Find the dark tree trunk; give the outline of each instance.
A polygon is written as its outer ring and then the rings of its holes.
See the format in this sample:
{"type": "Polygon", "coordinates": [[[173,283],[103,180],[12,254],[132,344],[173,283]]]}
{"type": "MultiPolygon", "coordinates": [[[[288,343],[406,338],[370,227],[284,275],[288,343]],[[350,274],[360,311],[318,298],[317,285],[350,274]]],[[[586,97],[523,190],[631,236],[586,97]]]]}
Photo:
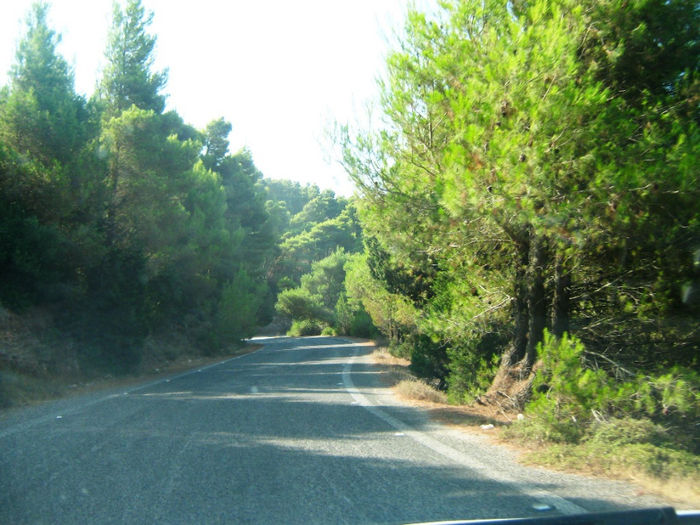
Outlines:
{"type": "Polygon", "coordinates": [[[529,263],[530,251],[530,242],[529,235],[526,233],[518,244],[518,262],[515,273],[514,294],[514,330],[512,342],[503,355],[501,365],[502,368],[510,368],[520,361],[525,355],[527,346],[528,328],[528,304],[527,297],[528,293],[527,278],[527,271],[529,263]]]}
{"type": "Polygon", "coordinates": [[[547,253],[546,240],[541,237],[532,236],[530,243],[530,262],[527,274],[528,286],[527,306],[528,316],[528,334],[526,348],[522,363],[522,371],[529,371],[536,360],[536,347],[542,340],[547,321],[547,309],[545,289],[545,275],[547,263],[547,253]]]}
{"type": "Polygon", "coordinates": [[[569,331],[570,295],[571,275],[564,266],[562,255],[558,255],[556,260],[555,269],[554,295],[552,309],[552,333],[557,337],[561,337],[563,333],[569,331]]]}
{"type": "Polygon", "coordinates": [[[481,397],[481,403],[492,403],[500,407],[521,410],[529,398],[535,374],[533,367],[536,360],[536,346],[542,338],[547,319],[547,306],[545,298],[545,272],[547,264],[547,253],[545,239],[536,237],[530,227],[521,231],[522,235],[516,236],[511,235],[517,246],[517,264],[515,274],[513,311],[514,329],[512,341],[502,355],[499,369],[487,393],[481,397]]]}

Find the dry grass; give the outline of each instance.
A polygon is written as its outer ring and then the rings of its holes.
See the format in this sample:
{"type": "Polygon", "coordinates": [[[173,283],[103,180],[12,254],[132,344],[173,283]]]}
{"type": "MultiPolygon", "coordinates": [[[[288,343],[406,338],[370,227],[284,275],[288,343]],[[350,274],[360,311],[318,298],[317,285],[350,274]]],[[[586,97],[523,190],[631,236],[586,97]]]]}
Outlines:
{"type": "Polygon", "coordinates": [[[393,389],[401,398],[412,400],[425,401],[437,404],[447,404],[447,398],[445,394],[423,381],[413,378],[400,381],[393,389]]]}
{"type": "Polygon", "coordinates": [[[445,394],[412,376],[409,370],[410,361],[390,355],[386,348],[379,348],[370,355],[373,362],[385,368],[385,381],[405,402],[425,409],[433,419],[460,430],[485,435],[494,443],[514,450],[523,463],[550,468],[557,470],[614,479],[633,481],[638,486],[639,496],[648,493],[662,497],[677,508],[700,508],[700,482],[697,475],[671,475],[666,478],[650,475],[642,471],[640,465],[624,464],[624,460],[612,461],[603,454],[592,454],[582,457],[584,450],[579,446],[524,442],[509,434],[510,424],[517,416],[497,404],[448,405],[445,394]],[[494,429],[482,429],[481,425],[494,425],[494,429]]]}
{"type": "Polygon", "coordinates": [[[520,462],[527,465],[542,466],[559,471],[581,474],[609,479],[631,481],[639,487],[638,495],[651,494],[662,497],[675,507],[687,509],[700,508],[700,473],[688,473],[687,469],[677,469],[670,465],[671,461],[666,465],[668,472],[655,475],[645,472],[649,462],[649,458],[639,458],[629,451],[611,444],[606,451],[591,450],[584,444],[556,444],[527,441],[525,442],[497,433],[498,442],[518,452],[520,462]]]}
{"type": "Polygon", "coordinates": [[[640,474],[637,472],[628,472],[621,477],[634,481],[652,494],[658,494],[664,497],[671,502],[677,507],[681,507],[687,510],[696,509],[700,508],[700,481],[698,477],[674,478],[663,480],[640,474]]]}
{"type": "Polygon", "coordinates": [[[50,376],[44,374],[37,376],[23,371],[0,369],[0,409],[19,407],[56,399],[110,388],[134,385],[191,369],[206,366],[239,355],[254,351],[262,346],[249,343],[224,354],[211,357],[181,355],[171,360],[158,361],[151,359],[148,366],[141,366],[138,371],[132,374],[116,376],[106,375],[99,377],[84,378],[78,374],[54,375],[50,376]]]}
{"type": "Polygon", "coordinates": [[[393,387],[402,381],[412,379],[413,377],[409,370],[410,361],[406,359],[396,357],[389,353],[388,349],[384,347],[379,347],[369,356],[371,361],[383,367],[383,371],[382,380],[389,386],[393,387]]]}
{"type": "Polygon", "coordinates": [[[445,394],[413,376],[409,369],[410,361],[406,359],[395,357],[384,347],[379,347],[369,356],[374,363],[385,367],[384,380],[406,402],[414,406],[418,406],[427,410],[433,418],[445,424],[466,430],[492,433],[493,430],[484,431],[479,427],[483,424],[501,425],[508,421],[497,408],[482,405],[460,406],[449,405],[445,394]]]}
{"type": "Polygon", "coordinates": [[[410,361],[406,359],[394,356],[390,353],[386,347],[379,347],[372,353],[370,357],[378,364],[394,366],[401,367],[407,369],[410,364],[410,361]]]}

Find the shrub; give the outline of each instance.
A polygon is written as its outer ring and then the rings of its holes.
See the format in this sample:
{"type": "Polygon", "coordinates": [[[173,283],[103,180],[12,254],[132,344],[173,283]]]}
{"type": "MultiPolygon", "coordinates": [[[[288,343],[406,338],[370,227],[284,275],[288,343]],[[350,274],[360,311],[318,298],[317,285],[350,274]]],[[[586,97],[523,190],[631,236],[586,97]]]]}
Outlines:
{"type": "Polygon", "coordinates": [[[296,288],[282,291],[278,296],[278,300],[276,306],[276,310],[280,313],[292,319],[299,321],[306,320],[324,319],[329,316],[325,311],[322,304],[322,298],[318,295],[311,294],[309,291],[303,288],[296,288]]]}
{"type": "Polygon", "coordinates": [[[449,361],[450,374],[447,379],[448,393],[451,402],[458,404],[472,402],[474,398],[486,391],[490,385],[496,373],[500,360],[499,350],[505,343],[504,336],[496,331],[483,334],[479,337],[456,344],[447,349],[447,354],[449,361]]]}
{"type": "Polygon", "coordinates": [[[287,335],[295,337],[318,335],[320,335],[324,327],[319,322],[312,320],[301,320],[297,321],[294,321],[287,333],[287,335]]]}
{"type": "Polygon", "coordinates": [[[407,337],[404,343],[409,345],[410,357],[411,364],[410,367],[411,372],[420,378],[431,380],[436,380],[442,389],[445,385],[445,381],[448,371],[446,345],[441,342],[436,342],[426,335],[420,334],[415,334],[407,337]]]}
{"type": "Polygon", "coordinates": [[[224,346],[237,343],[242,339],[252,336],[256,328],[258,311],[264,296],[264,285],[253,280],[242,268],[234,278],[223,286],[214,324],[215,329],[214,333],[217,346],[224,346]]]}
{"type": "MultiPolygon", "coordinates": [[[[580,340],[565,334],[559,339],[546,332],[538,348],[540,358],[539,369],[533,387],[532,398],[526,411],[537,420],[528,431],[540,439],[562,442],[577,442],[586,435],[589,426],[621,417],[636,419],[650,418],[669,424],[688,426],[698,416],[700,408],[700,375],[693,371],[677,367],[659,376],[647,375],[630,376],[626,381],[616,380],[604,370],[587,368],[584,362],[585,349],[580,340]]],[[[690,447],[698,448],[696,443],[690,447]]]]}
{"type": "Polygon", "coordinates": [[[596,422],[589,427],[584,438],[588,442],[614,446],[623,445],[648,443],[656,445],[662,445],[671,441],[668,430],[646,418],[642,419],[627,418],[613,418],[607,421],[596,422]]]}
{"type": "Polygon", "coordinates": [[[341,293],[335,307],[335,325],[339,333],[356,337],[373,338],[378,333],[369,315],[365,310],[361,303],[357,304],[352,304],[348,301],[345,293],[341,293]]]}

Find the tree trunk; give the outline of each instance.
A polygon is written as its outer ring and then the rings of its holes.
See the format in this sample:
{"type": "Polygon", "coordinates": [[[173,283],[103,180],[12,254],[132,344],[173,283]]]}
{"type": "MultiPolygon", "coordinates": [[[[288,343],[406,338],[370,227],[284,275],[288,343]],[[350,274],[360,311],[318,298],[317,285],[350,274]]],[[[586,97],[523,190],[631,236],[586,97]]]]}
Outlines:
{"type": "Polygon", "coordinates": [[[557,337],[561,337],[563,333],[569,331],[570,293],[571,276],[567,269],[564,268],[563,255],[557,255],[555,267],[555,275],[554,294],[552,310],[552,333],[557,337]]]}
{"type": "Polygon", "coordinates": [[[518,245],[518,263],[516,267],[514,289],[514,331],[513,338],[511,343],[504,353],[501,360],[501,367],[511,368],[525,356],[527,346],[528,328],[528,307],[527,296],[528,292],[527,281],[527,269],[529,264],[530,250],[530,242],[529,235],[525,235],[522,240],[518,245]]]}
{"type": "Polygon", "coordinates": [[[528,335],[526,348],[522,363],[522,371],[525,372],[530,370],[536,359],[536,347],[542,340],[547,320],[547,310],[545,288],[545,276],[547,257],[546,239],[533,236],[530,243],[530,262],[527,274],[528,286],[527,308],[528,312],[528,335]]]}
{"type": "Polygon", "coordinates": [[[502,353],[500,366],[487,393],[482,398],[483,403],[500,405],[504,399],[510,400],[511,405],[507,409],[520,409],[518,395],[512,396],[521,381],[521,376],[518,365],[523,359],[526,353],[528,336],[528,294],[527,277],[530,255],[530,235],[526,229],[519,237],[512,236],[517,246],[517,260],[513,292],[514,296],[513,305],[513,312],[514,330],[511,342],[502,353]]]}
{"type": "Polygon", "coordinates": [[[545,289],[545,281],[548,258],[547,242],[545,238],[536,236],[531,228],[527,228],[516,242],[518,247],[518,263],[515,274],[514,291],[514,330],[512,342],[503,353],[499,369],[488,391],[482,398],[482,402],[492,403],[505,408],[521,410],[529,398],[535,375],[534,366],[537,358],[536,347],[543,337],[543,332],[547,323],[547,305],[545,289]]]}

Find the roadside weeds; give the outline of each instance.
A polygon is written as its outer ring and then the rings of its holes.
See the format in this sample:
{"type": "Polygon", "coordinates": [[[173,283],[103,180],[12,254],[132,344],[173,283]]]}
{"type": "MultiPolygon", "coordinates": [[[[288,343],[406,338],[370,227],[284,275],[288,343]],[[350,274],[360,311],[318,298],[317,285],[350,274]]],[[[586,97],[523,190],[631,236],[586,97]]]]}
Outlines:
{"type": "Polygon", "coordinates": [[[410,361],[392,356],[386,348],[377,348],[370,356],[375,363],[385,367],[384,379],[399,398],[411,405],[424,408],[432,419],[462,431],[486,435],[493,444],[507,447],[516,452],[518,461],[526,465],[543,467],[559,471],[633,482],[639,489],[638,495],[652,494],[663,498],[676,507],[691,509],[700,508],[700,469],[693,469],[693,465],[700,465],[700,458],[689,459],[687,454],[678,461],[678,467],[672,465],[676,460],[663,451],[651,450],[607,444],[603,448],[577,444],[550,443],[525,439],[511,430],[519,423],[517,414],[507,414],[494,407],[479,405],[448,405],[445,394],[410,374],[409,367],[410,361]],[[653,462],[661,462],[664,468],[655,470],[653,462]],[[660,472],[657,477],[649,472],[660,472]]]}
{"type": "Polygon", "coordinates": [[[208,365],[255,351],[262,346],[258,344],[248,343],[231,351],[214,356],[193,356],[181,355],[174,359],[157,363],[151,363],[149,367],[130,374],[83,377],[69,376],[37,377],[9,370],[1,370],[0,398],[0,415],[3,410],[19,408],[61,398],[65,398],[115,387],[129,386],[154,380],[191,369],[208,365]]]}

